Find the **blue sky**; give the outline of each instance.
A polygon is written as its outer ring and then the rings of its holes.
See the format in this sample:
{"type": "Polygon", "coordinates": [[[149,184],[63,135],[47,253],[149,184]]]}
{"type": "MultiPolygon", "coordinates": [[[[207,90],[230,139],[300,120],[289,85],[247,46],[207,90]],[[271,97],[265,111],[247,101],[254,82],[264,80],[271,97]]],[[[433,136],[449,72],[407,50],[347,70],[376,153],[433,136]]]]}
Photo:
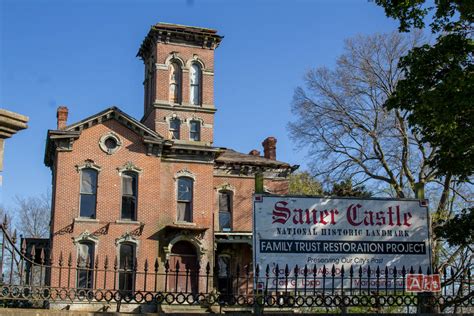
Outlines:
{"type": "Polygon", "coordinates": [[[268,136],[277,137],[277,159],[306,167],[304,150],[297,151],[288,136],[287,123],[292,119],[290,107],[294,89],[301,84],[304,73],[312,67],[333,66],[336,58],[342,51],[344,39],[360,34],[395,31],[397,23],[385,17],[383,9],[366,0],[289,1],[224,1],[184,0],[166,1],[84,0],[80,1],[12,0],[0,0],[0,107],[30,116],[29,128],[6,141],[4,163],[3,186],[0,190],[1,203],[8,207],[12,205],[15,195],[29,196],[45,193],[51,186],[51,172],[42,164],[47,130],[56,128],[56,108],[60,105],[68,105],[70,111],[68,123],[73,123],[114,104],[140,120],[143,113],[143,64],[135,55],[150,26],[158,21],[215,28],[225,37],[216,52],[215,75],[215,102],[217,109],[215,131],[215,145],[232,148],[246,153],[255,148],[261,150],[261,142],[268,136]]]}

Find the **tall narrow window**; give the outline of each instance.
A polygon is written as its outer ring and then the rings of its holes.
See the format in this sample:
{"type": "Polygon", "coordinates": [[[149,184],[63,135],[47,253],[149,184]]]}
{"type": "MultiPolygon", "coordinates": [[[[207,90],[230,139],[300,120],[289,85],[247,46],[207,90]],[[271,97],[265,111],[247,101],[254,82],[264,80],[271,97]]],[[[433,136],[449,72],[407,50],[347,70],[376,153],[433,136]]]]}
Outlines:
{"type": "Polygon", "coordinates": [[[119,268],[120,268],[119,275],[119,290],[126,294],[130,294],[134,290],[135,280],[135,272],[134,266],[136,253],[135,249],[135,245],[128,243],[120,243],[119,256],[120,261],[119,268]]]}
{"type": "Polygon", "coordinates": [[[179,119],[178,118],[174,118],[170,120],[170,124],[169,131],[171,140],[172,139],[180,139],[180,127],[181,123],[179,119]]]}
{"type": "Polygon", "coordinates": [[[193,179],[185,177],[180,177],[178,180],[178,195],[177,200],[178,204],[177,215],[177,220],[179,221],[192,222],[192,213],[193,191],[193,179]]]}
{"type": "Polygon", "coordinates": [[[84,288],[91,289],[93,285],[93,278],[94,256],[94,244],[91,242],[81,242],[76,245],[78,245],[77,278],[77,288],[84,288]]]}
{"type": "Polygon", "coordinates": [[[172,63],[170,66],[169,90],[169,101],[173,103],[177,103],[180,104],[181,102],[181,67],[176,63],[172,63]]]}
{"type": "Polygon", "coordinates": [[[194,63],[191,65],[190,72],[190,103],[193,105],[201,105],[201,69],[199,65],[200,64],[194,63]]]}
{"type": "Polygon", "coordinates": [[[81,176],[80,199],[80,217],[91,218],[96,218],[96,205],[97,183],[97,177],[98,173],[97,170],[90,168],[85,168],[81,170],[81,176]]]}
{"type": "Polygon", "coordinates": [[[190,121],[190,139],[194,141],[200,141],[201,123],[198,121],[192,120],[194,121],[190,121]]]}
{"type": "Polygon", "coordinates": [[[137,183],[138,178],[136,172],[127,172],[122,173],[122,199],[121,218],[128,220],[136,220],[137,198],[137,183]]]}
{"type": "Polygon", "coordinates": [[[226,191],[220,191],[219,194],[219,230],[222,231],[230,231],[231,229],[231,209],[232,195],[230,192],[226,191]]]}

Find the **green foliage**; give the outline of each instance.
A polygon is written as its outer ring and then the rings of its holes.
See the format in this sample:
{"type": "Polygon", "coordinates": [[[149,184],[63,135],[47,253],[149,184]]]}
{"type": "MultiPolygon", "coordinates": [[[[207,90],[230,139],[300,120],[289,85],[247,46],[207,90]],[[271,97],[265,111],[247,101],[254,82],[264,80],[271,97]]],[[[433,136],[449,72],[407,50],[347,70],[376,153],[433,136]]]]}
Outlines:
{"type": "Polygon", "coordinates": [[[415,48],[400,62],[405,78],[398,83],[395,93],[389,98],[386,104],[391,109],[401,109],[410,111],[408,117],[409,125],[423,136],[422,140],[433,148],[438,148],[430,165],[438,170],[437,176],[452,175],[466,179],[474,173],[474,134],[473,130],[474,110],[472,103],[474,99],[474,66],[473,62],[474,44],[472,38],[472,24],[474,20],[474,1],[456,0],[436,0],[435,6],[429,7],[424,0],[398,1],[384,0],[374,0],[377,5],[383,6],[387,15],[400,21],[400,31],[409,31],[411,27],[423,28],[429,12],[433,13],[430,25],[432,33],[439,33],[436,44],[415,48]]]}
{"type": "Polygon", "coordinates": [[[290,175],[289,188],[289,194],[298,195],[324,195],[344,197],[363,197],[365,198],[373,196],[372,192],[366,190],[364,186],[360,186],[354,187],[351,179],[347,179],[338,183],[333,183],[331,190],[324,191],[320,182],[313,177],[309,172],[305,171],[303,172],[298,172],[290,175]]]}
{"type": "Polygon", "coordinates": [[[322,195],[323,193],[322,187],[320,183],[313,177],[309,173],[305,171],[306,172],[300,172],[294,173],[290,175],[289,184],[289,194],[300,195],[322,195]]]}
{"type": "Polygon", "coordinates": [[[472,208],[463,209],[460,214],[456,214],[453,218],[444,221],[443,225],[439,226],[435,230],[436,235],[440,237],[445,239],[452,246],[469,246],[474,244],[474,208],[470,207],[472,208]]]}
{"type": "Polygon", "coordinates": [[[426,5],[426,0],[412,0],[404,1],[382,0],[375,0],[376,4],[383,7],[387,16],[399,20],[400,24],[399,29],[402,32],[407,32],[411,27],[422,28],[426,25],[424,20],[430,12],[433,12],[432,21],[430,25],[433,32],[437,32],[442,30],[449,31],[461,28],[465,28],[474,21],[474,2],[471,0],[439,0],[435,1],[435,7],[426,5]],[[460,19],[453,20],[456,16],[460,19]]]}
{"type": "Polygon", "coordinates": [[[347,179],[336,184],[335,182],[333,185],[332,190],[324,192],[327,195],[343,197],[360,197],[367,198],[373,196],[372,192],[366,190],[364,186],[360,186],[354,187],[352,182],[351,179],[347,179]]]}
{"type": "Polygon", "coordinates": [[[401,61],[400,65],[405,74],[405,79],[399,81],[395,92],[386,104],[391,109],[396,108],[411,111],[407,119],[412,128],[423,135],[423,141],[438,149],[431,163],[433,167],[437,167],[439,175],[450,174],[466,177],[472,174],[474,167],[474,134],[473,130],[474,116],[474,107],[472,103],[474,99],[474,65],[472,61],[474,46],[472,41],[459,34],[450,34],[440,38],[434,46],[424,45],[414,49],[401,61]]]}

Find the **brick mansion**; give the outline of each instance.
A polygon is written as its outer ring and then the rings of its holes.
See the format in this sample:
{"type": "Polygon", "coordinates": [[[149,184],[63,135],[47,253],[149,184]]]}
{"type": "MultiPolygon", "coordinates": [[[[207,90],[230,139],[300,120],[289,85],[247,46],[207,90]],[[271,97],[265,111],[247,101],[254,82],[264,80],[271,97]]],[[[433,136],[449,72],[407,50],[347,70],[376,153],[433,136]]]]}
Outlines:
{"type": "MultiPolygon", "coordinates": [[[[52,171],[52,203],[50,249],[52,259],[56,264],[70,253],[93,266],[95,258],[108,257],[112,265],[115,257],[120,269],[133,262],[142,267],[145,260],[153,264],[157,257],[161,270],[167,261],[172,268],[178,263],[194,271],[207,266],[216,267],[248,266],[252,264],[252,195],[254,191],[255,173],[263,172],[265,191],[284,195],[288,190],[288,177],[298,167],[276,160],[276,139],[270,136],[264,140],[262,154],[257,150],[241,153],[231,149],[213,146],[215,117],[217,109],[214,103],[214,53],[223,38],[216,30],[171,24],[159,23],[151,27],[136,55],[144,62],[144,94],[143,117],[137,120],[114,106],[77,122],[67,122],[69,108],[62,106],[57,109],[57,129],[48,130],[44,162],[52,171]]],[[[85,272],[74,275],[77,287],[94,287],[94,279],[85,272]]],[[[117,288],[133,291],[134,281],[125,275],[117,280],[117,288]]],[[[62,276],[52,273],[51,283],[62,276]]],[[[198,291],[199,284],[189,284],[198,291]]]]}

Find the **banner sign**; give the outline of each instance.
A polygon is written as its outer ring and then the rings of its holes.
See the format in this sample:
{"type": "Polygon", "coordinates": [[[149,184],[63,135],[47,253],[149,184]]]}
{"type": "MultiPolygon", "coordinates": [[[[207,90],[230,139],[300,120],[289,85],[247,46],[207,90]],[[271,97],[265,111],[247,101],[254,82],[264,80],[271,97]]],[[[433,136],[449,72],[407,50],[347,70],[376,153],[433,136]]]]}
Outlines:
{"type": "Polygon", "coordinates": [[[428,210],[426,201],[403,199],[324,198],[268,195],[254,195],[253,227],[254,261],[264,271],[269,266],[274,275],[277,264],[281,277],[287,264],[292,274],[296,264],[301,270],[306,264],[309,270],[316,265],[319,274],[324,265],[329,271],[334,264],[338,275],[343,264],[347,272],[351,265],[355,268],[364,267],[365,272],[369,265],[373,272],[378,265],[383,274],[386,266],[392,271],[395,266],[399,272],[405,265],[407,272],[412,265],[417,271],[420,266],[424,272],[431,264],[431,259],[428,210]]]}

